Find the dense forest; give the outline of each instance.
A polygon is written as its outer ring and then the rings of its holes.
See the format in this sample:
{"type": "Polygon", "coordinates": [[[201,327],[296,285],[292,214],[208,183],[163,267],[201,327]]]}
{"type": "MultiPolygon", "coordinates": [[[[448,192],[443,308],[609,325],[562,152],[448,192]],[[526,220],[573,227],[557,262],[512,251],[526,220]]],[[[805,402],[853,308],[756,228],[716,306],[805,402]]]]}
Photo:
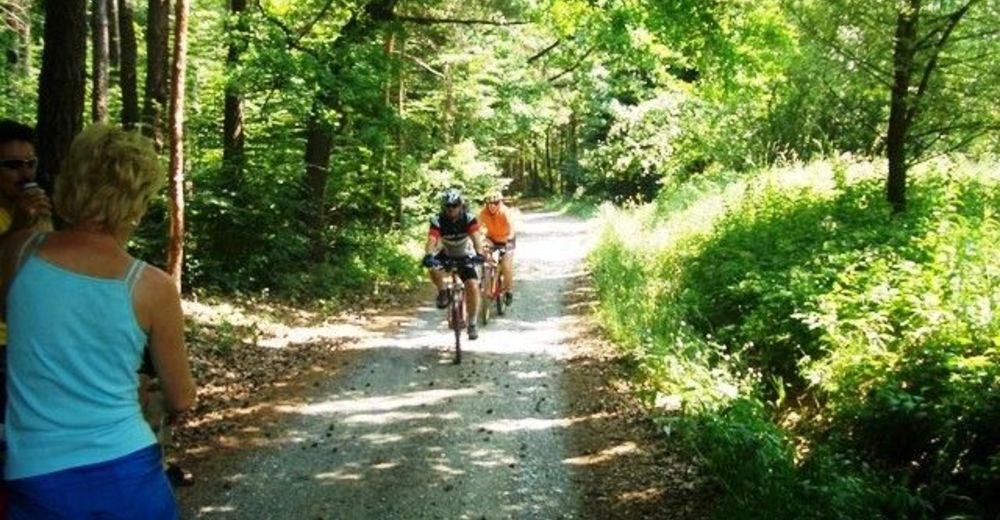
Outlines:
{"type": "Polygon", "coordinates": [[[600,318],[629,361],[640,396],[702,461],[723,494],[722,518],[998,518],[1000,479],[1000,232],[1000,161],[1000,0],[487,0],[476,2],[449,0],[173,0],[7,0],[0,4],[0,43],[5,53],[0,116],[38,124],[40,164],[49,188],[70,140],[88,121],[108,121],[141,131],[156,141],[172,183],[130,246],[145,259],[161,259],[187,291],[332,301],[421,280],[415,254],[440,190],[459,185],[473,201],[497,187],[513,195],[599,206],[605,232],[590,259],[600,318]]]}

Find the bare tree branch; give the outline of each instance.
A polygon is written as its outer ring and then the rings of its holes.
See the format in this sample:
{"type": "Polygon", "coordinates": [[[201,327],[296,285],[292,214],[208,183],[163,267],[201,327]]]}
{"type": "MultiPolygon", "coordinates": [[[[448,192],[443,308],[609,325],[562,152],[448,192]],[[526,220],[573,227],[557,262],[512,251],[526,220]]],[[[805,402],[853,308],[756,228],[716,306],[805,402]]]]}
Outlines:
{"type": "Polygon", "coordinates": [[[936,43],[933,45],[930,58],[924,67],[917,91],[913,97],[913,102],[909,111],[906,117],[909,124],[919,112],[922,107],[921,102],[929,84],[931,76],[936,68],[938,59],[942,50],[947,44],[949,38],[955,28],[973,4],[979,0],[969,0],[965,5],[953,13],[948,17],[948,21],[936,43]]]}
{"type": "Polygon", "coordinates": [[[555,48],[561,43],[562,39],[558,39],[550,45],[540,51],[527,59],[527,63],[531,63],[537,60],[555,48]]]}
{"type": "MultiPolygon", "coordinates": [[[[260,0],[256,0],[256,5],[259,11],[261,12],[265,19],[280,29],[285,35],[286,44],[291,48],[295,49],[310,55],[319,60],[320,56],[315,50],[301,45],[300,42],[304,35],[301,31],[295,31],[279,19],[271,14],[265,9],[260,0]]],[[[331,1],[324,10],[333,2],[331,1]]]]}
{"type": "Polygon", "coordinates": [[[575,70],[581,66],[586,58],[590,56],[595,49],[597,45],[591,47],[581,55],[573,65],[555,75],[548,78],[546,82],[553,83],[560,78],[565,75],[575,70]]]}
{"type": "Polygon", "coordinates": [[[443,73],[433,68],[428,64],[424,62],[418,58],[409,54],[403,54],[403,56],[411,60],[426,70],[439,77],[446,77],[443,73]]]}
{"type": "Polygon", "coordinates": [[[935,139],[923,144],[919,147],[922,153],[913,155],[918,158],[908,162],[908,166],[910,166],[958,151],[966,148],[970,143],[983,136],[991,132],[1000,131],[1000,126],[994,125],[992,126],[984,126],[973,132],[968,133],[967,135],[948,146],[933,154],[924,156],[923,153],[933,145],[944,138],[945,134],[941,133],[936,134],[935,139]]]}

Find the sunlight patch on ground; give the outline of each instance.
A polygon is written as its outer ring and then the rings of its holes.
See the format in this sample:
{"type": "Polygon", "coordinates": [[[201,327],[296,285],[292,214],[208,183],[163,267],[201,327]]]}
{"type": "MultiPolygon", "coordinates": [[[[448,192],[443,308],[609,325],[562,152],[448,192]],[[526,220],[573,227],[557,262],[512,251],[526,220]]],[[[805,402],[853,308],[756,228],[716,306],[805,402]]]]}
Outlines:
{"type": "Polygon", "coordinates": [[[508,465],[517,462],[516,458],[505,451],[497,449],[476,449],[466,455],[472,460],[472,464],[479,467],[489,468],[508,465]]]}
{"type": "Polygon", "coordinates": [[[603,463],[613,458],[628,454],[633,453],[639,450],[638,446],[633,442],[629,441],[614,447],[606,449],[594,454],[586,455],[564,459],[563,462],[572,465],[589,465],[603,463]]]}
{"type": "Polygon", "coordinates": [[[523,380],[530,379],[540,379],[544,378],[549,377],[549,374],[545,372],[539,371],[524,372],[522,371],[514,371],[510,374],[515,378],[523,380]]]}
{"type": "Polygon", "coordinates": [[[399,466],[401,463],[391,461],[382,462],[378,463],[372,465],[371,468],[377,470],[385,470],[394,468],[399,466]]]}
{"type": "Polygon", "coordinates": [[[199,509],[199,513],[231,513],[236,511],[236,508],[232,506],[206,506],[199,509]]]}
{"type": "Polygon", "coordinates": [[[620,500],[624,502],[644,502],[656,499],[663,494],[664,490],[660,488],[651,487],[646,489],[634,491],[625,492],[619,495],[620,500]]]}
{"type": "Polygon", "coordinates": [[[342,414],[357,414],[368,412],[389,411],[401,408],[412,407],[434,404],[450,398],[474,395],[478,392],[478,388],[467,388],[463,389],[440,389],[415,392],[393,396],[385,396],[365,398],[349,397],[345,399],[300,406],[282,406],[276,407],[279,411],[309,415],[342,414]]]}
{"type": "Polygon", "coordinates": [[[363,435],[360,438],[374,445],[380,445],[398,442],[405,440],[405,436],[397,434],[372,433],[363,435]]]}
{"type": "Polygon", "coordinates": [[[603,412],[581,417],[548,419],[536,418],[510,419],[481,423],[476,427],[481,427],[493,432],[500,433],[510,433],[526,431],[536,431],[554,428],[567,428],[583,422],[600,419],[608,417],[607,413],[603,412]]]}
{"type": "Polygon", "coordinates": [[[321,480],[355,481],[362,480],[362,475],[356,473],[343,470],[339,470],[335,471],[317,474],[314,478],[321,480]]]}
{"type": "Polygon", "coordinates": [[[441,414],[429,413],[397,412],[388,412],[379,414],[361,414],[351,415],[341,420],[347,424],[389,424],[401,422],[432,419],[455,420],[460,419],[461,415],[456,412],[450,412],[441,414]]]}
{"type": "Polygon", "coordinates": [[[452,476],[460,476],[466,474],[465,471],[453,468],[444,464],[438,463],[439,464],[434,464],[430,467],[435,471],[442,474],[452,476]]]}
{"type": "Polygon", "coordinates": [[[301,327],[293,328],[276,326],[267,330],[272,336],[256,340],[256,344],[261,347],[268,348],[284,348],[292,344],[299,344],[315,342],[332,339],[344,339],[359,338],[371,336],[371,332],[366,331],[363,325],[352,323],[336,323],[313,327],[301,327]]]}

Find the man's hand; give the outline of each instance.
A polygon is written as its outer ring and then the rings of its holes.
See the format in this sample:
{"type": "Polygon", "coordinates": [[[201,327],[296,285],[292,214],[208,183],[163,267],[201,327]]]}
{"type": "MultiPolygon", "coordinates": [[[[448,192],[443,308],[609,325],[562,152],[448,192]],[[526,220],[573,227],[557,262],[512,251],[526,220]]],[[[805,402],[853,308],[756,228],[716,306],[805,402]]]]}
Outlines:
{"type": "Polygon", "coordinates": [[[427,268],[432,268],[436,267],[439,263],[433,254],[426,254],[422,261],[422,265],[427,268]]]}
{"type": "Polygon", "coordinates": [[[46,193],[35,182],[28,182],[22,188],[22,190],[15,203],[19,210],[24,215],[28,225],[33,224],[40,219],[50,219],[52,214],[52,204],[46,193]]]}

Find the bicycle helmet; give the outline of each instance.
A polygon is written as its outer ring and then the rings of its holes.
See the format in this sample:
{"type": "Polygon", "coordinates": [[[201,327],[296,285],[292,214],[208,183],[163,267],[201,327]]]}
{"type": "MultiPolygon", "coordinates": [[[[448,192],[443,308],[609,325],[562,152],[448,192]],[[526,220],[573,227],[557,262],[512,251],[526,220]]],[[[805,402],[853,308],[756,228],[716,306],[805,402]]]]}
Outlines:
{"type": "Polygon", "coordinates": [[[451,188],[444,191],[441,196],[441,206],[444,207],[459,205],[463,204],[463,198],[461,193],[458,189],[451,188]]]}
{"type": "Polygon", "coordinates": [[[486,203],[498,203],[503,201],[503,194],[499,191],[494,191],[489,194],[486,198],[486,203]]]}

